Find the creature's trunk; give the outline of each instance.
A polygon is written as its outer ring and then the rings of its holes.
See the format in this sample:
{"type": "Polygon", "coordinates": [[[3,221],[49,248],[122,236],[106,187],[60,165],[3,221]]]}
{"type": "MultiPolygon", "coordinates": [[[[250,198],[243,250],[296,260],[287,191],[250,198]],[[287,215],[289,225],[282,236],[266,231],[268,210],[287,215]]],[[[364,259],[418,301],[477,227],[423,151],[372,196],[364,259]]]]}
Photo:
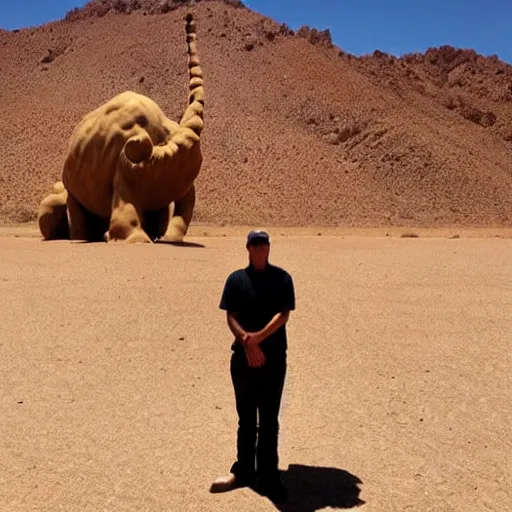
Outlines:
{"type": "Polygon", "coordinates": [[[186,17],[187,22],[186,27],[188,49],[189,59],[188,63],[189,71],[189,88],[188,105],[180,121],[180,126],[190,128],[199,136],[203,128],[204,98],[203,77],[197,50],[197,43],[196,28],[192,14],[189,13],[186,17]]]}
{"type": "MultiPolygon", "coordinates": [[[[161,146],[153,146],[147,134],[132,137],[125,145],[121,158],[125,159],[125,165],[134,169],[139,169],[142,164],[149,168],[154,166],[155,172],[167,173],[169,166],[160,164],[176,159],[180,149],[185,148],[189,150],[198,143],[203,127],[204,99],[204,93],[202,71],[200,67],[196,39],[196,29],[192,14],[188,13],[186,17],[186,28],[188,49],[189,87],[188,104],[179,123],[181,129],[172,136],[168,144],[161,146]]],[[[194,166],[191,155],[186,152],[182,153],[187,162],[175,163],[174,168],[190,167],[199,169],[200,163],[194,166]]],[[[194,158],[202,160],[200,152],[195,152],[194,158]]],[[[155,181],[159,176],[155,175],[155,181]]]]}

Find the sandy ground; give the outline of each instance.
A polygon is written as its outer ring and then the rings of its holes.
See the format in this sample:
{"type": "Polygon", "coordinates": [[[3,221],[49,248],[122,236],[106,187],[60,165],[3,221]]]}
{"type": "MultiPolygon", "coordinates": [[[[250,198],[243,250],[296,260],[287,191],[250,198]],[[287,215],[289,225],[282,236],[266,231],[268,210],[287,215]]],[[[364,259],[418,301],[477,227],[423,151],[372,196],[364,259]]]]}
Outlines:
{"type": "MultiPolygon", "coordinates": [[[[454,226],[438,227],[414,227],[386,226],[363,228],[365,227],[350,227],[308,226],[304,227],[274,226],[269,227],[265,224],[260,227],[271,230],[273,237],[294,236],[318,236],[353,237],[357,238],[366,237],[389,237],[416,238],[420,237],[435,238],[443,237],[452,238],[512,238],[512,227],[503,226],[487,227],[454,226]]],[[[212,223],[201,223],[193,221],[189,228],[188,237],[216,237],[245,236],[247,232],[255,227],[254,225],[220,225],[212,223]]],[[[0,224],[0,237],[19,238],[42,238],[36,222],[0,224]]]]}
{"type": "MultiPolygon", "coordinates": [[[[276,511],[276,506],[247,488],[216,496],[208,492],[212,479],[228,470],[234,456],[236,424],[233,395],[228,370],[231,337],[218,303],[226,275],[247,262],[242,235],[190,236],[197,246],[84,244],[64,242],[42,243],[27,232],[3,229],[0,239],[0,432],[0,510],[5,511],[276,511]]],[[[298,305],[289,322],[289,370],[281,417],[280,465],[291,492],[290,503],[279,510],[307,512],[357,506],[366,511],[506,511],[512,502],[511,426],[512,422],[510,333],[512,325],[511,239],[492,236],[462,238],[309,235],[275,236],[270,259],[293,273],[298,305]]]]}

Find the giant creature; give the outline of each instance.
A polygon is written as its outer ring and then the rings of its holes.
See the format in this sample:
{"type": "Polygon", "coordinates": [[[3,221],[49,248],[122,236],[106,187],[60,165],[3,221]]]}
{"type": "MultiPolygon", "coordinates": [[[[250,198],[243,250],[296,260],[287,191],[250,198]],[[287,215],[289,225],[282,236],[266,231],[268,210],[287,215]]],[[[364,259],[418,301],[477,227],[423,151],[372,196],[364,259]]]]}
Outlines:
{"type": "Polygon", "coordinates": [[[189,86],[188,103],[179,122],[169,120],[153,99],[131,91],[122,92],[83,117],[72,132],[62,172],[62,180],[55,183],[50,193],[40,202],[37,223],[44,240],[66,239],[89,241],[123,241],[129,243],[143,242],[150,243],[157,239],[180,243],[186,234],[192,218],[196,198],[194,182],[200,171],[202,160],[200,137],[203,127],[204,99],[203,78],[197,50],[195,23],[191,14],[186,15],[186,37],[188,49],[189,86]]]}

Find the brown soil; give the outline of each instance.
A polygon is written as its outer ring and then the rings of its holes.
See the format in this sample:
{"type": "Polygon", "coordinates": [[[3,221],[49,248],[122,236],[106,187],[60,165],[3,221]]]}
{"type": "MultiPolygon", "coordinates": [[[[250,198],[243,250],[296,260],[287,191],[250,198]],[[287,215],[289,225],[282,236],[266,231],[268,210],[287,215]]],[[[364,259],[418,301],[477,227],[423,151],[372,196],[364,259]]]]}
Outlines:
{"type": "MultiPolygon", "coordinates": [[[[512,67],[494,58],[485,58],[472,51],[444,47],[430,50],[424,54],[395,58],[379,52],[359,59],[332,45],[329,34],[303,26],[297,33],[232,1],[203,1],[191,7],[197,18],[199,51],[205,78],[207,104],[203,139],[204,165],[197,181],[196,223],[344,227],[398,226],[431,227],[456,226],[508,227],[512,226],[512,67]]],[[[136,2],[91,2],[84,10],[72,11],[64,20],[34,28],[0,33],[0,84],[2,160],[0,167],[0,223],[33,221],[40,200],[60,174],[70,132],[82,116],[117,93],[129,89],[152,96],[172,118],[179,118],[187,98],[187,67],[183,17],[188,7],[180,2],[167,3],[140,0],[136,2]]]]}
{"type": "Polygon", "coordinates": [[[360,510],[366,512],[454,512],[509,511],[512,497],[510,420],[512,293],[510,286],[511,240],[296,237],[281,238],[273,231],[272,261],[287,268],[294,277],[298,305],[289,320],[288,373],[281,412],[280,467],[290,491],[290,504],[279,508],[247,488],[215,496],[207,491],[214,478],[228,471],[236,451],[236,413],[229,373],[231,335],[218,305],[224,280],[229,272],[247,262],[243,236],[189,238],[202,246],[91,244],[0,238],[0,390],[1,439],[0,462],[0,511],[5,512],[106,511],[197,512],[360,510]]]}

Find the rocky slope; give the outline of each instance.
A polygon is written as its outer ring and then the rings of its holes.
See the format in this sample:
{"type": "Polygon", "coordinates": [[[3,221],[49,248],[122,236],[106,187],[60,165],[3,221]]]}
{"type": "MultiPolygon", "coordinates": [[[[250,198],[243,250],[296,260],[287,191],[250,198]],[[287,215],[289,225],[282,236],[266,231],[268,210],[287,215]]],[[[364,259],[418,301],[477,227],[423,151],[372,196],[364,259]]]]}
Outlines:
{"type": "Polygon", "coordinates": [[[179,118],[187,99],[187,66],[183,16],[189,9],[195,13],[198,30],[198,45],[206,86],[206,116],[203,137],[204,166],[197,181],[196,222],[295,226],[462,225],[512,225],[512,67],[493,57],[482,57],[471,50],[443,47],[397,58],[378,52],[358,59],[332,44],[329,33],[305,27],[295,32],[247,8],[237,0],[191,2],[143,0],[94,0],[82,9],[70,11],[62,21],[34,28],[0,33],[0,101],[4,109],[0,133],[4,157],[0,166],[0,222],[32,221],[41,198],[60,174],[69,136],[80,117],[118,92],[129,89],[152,96],[172,118],[179,118]]]}

